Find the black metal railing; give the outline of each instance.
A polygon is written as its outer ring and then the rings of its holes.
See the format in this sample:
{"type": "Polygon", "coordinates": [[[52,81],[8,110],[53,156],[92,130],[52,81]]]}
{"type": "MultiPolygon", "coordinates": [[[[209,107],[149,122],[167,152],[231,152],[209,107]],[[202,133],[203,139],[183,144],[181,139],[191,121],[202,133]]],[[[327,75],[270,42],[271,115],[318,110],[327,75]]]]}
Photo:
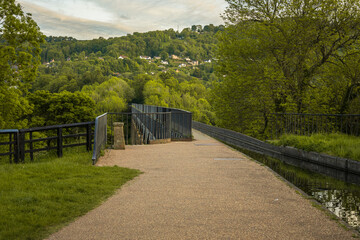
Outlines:
{"type": "Polygon", "coordinates": [[[0,153],[0,157],[3,158],[6,156],[9,156],[9,162],[18,161],[19,151],[19,130],[15,129],[7,129],[3,130],[0,130],[0,148],[1,152],[0,153]]]}
{"type": "Polygon", "coordinates": [[[113,126],[115,122],[123,122],[124,139],[126,145],[149,144],[159,142],[164,142],[174,140],[192,140],[192,113],[183,110],[153,106],[138,104],[131,104],[131,112],[125,113],[106,113],[98,117],[95,124],[93,159],[93,164],[95,164],[100,154],[101,150],[107,146],[111,148],[114,143],[114,128],[113,126]],[[106,141],[100,140],[98,139],[106,139],[106,141]]]}
{"type": "Polygon", "coordinates": [[[356,136],[360,136],[360,114],[348,114],[344,115],[338,114],[309,114],[287,113],[274,113],[270,115],[270,128],[268,129],[273,139],[285,134],[310,135],[316,133],[342,133],[356,136]]]}
{"type": "Polygon", "coordinates": [[[113,126],[114,122],[120,122],[124,123],[124,136],[126,145],[148,144],[156,140],[170,139],[171,137],[170,131],[171,117],[170,113],[166,113],[160,112],[148,113],[134,112],[132,113],[107,113],[108,133],[108,145],[112,145],[114,141],[114,131],[113,126]]]}
{"type": "Polygon", "coordinates": [[[137,104],[132,104],[131,107],[133,113],[171,113],[171,140],[192,140],[192,113],[184,110],[172,108],[168,108],[156,106],[137,104]]]}
{"type": "Polygon", "coordinates": [[[17,130],[0,130],[1,141],[0,144],[0,156],[9,156],[9,163],[15,162],[13,163],[25,162],[26,158],[33,162],[34,158],[34,153],[44,151],[57,150],[57,157],[62,157],[64,148],[80,146],[86,146],[87,151],[91,151],[92,145],[92,127],[94,126],[94,122],[86,122],[84,123],[79,123],[59,125],[17,130]]]}
{"type": "Polygon", "coordinates": [[[360,184],[360,162],[349,159],[313,152],[309,152],[291,147],[276,146],[241,133],[226,129],[212,126],[193,121],[193,128],[195,129],[224,142],[230,145],[253,152],[278,159],[291,165],[328,175],[347,182],[360,184]]]}
{"type": "Polygon", "coordinates": [[[150,113],[134,112],[132,113],[106,113],[96,118],[95,125],[94,136],[93,164],[95,164],[100,155],[102,149],[105,149],[107,145],[110,149],[114,143],[114,122],[121,122],[124,124],[123,129],[124,139],[126,145],[135,145],[155,143],[157,141],[166,140],[171,140],[171,116],[170,112],[160,112],[150,113]]]}

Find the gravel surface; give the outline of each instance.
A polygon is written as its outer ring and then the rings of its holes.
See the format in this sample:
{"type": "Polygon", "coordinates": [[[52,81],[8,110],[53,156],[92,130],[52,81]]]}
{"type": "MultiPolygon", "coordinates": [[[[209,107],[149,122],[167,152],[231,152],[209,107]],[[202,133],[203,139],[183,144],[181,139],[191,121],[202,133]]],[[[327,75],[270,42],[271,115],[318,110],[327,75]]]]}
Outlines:
{"type": "Polygon", "coordinates": [[[193,134],[196,140],[191,142],[173,142],[166,144],[150,145],[126,146],[126,150],[112,150],[99,160],[97,166],[117,166],[139,169],[145,173],[127,183],[103,204],[52,235],[49,239],[62,239],[66,240],[95,239],[103,240],[118,239],[308,239],[352,239],[353,231],[347,231],[321,211],[311,205],[311,201],[304,198],[267,168],[249,159],[242,154],[209,137],[194,130],[193,134]]]}

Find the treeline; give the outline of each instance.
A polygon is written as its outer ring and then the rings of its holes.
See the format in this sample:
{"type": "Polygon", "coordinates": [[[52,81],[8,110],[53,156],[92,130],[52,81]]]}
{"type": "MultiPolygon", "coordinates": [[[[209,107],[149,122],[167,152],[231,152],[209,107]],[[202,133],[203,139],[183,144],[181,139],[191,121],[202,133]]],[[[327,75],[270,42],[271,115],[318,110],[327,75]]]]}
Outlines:
{"type": "Polygon", "coordinates": [[[13,0],[0,2],[3,23],[0,28],[0,61],[0,129],[17,129],[94,120],[96,115],[111,111],[116,112],[126,111],[129,103],[145,103],[187,109],[195,112],[196,119],[208,122],[215,122],[207,98],[209,90],[204,86],[210,86],[217,78],[214,73],[213,50],[217,43],[216,35],[224,30],[224,26],[207,25],[203,27],[199,25],[184,29],[180,32],[171,29],[163,31],[155,31],[144,33],[136,33],[121,37],[106,39],[101,38],[87,41],[80,41],[70,37],[45,37],[31,16],[23,12],[22,7],[13,0]]]}
{"type": "Polygon", "coordinates": [[[360,114],[360,2],[355,0],[343,1],[265,1],[243,1],[227,0],[229,6],[224,15],[228,25],[221,35],[217,49],[218,67],[218,73],[223,77],[215,88],[212,100],[216,114],[219,118],[218,125],[257,136],[265,135],[269,127],[268,122],[272,112],[301,113],[360,114]]]}
{"type": "Polygon", "coordinates": [[[4,122],[3,128],[20,128],[89,121],[97,115],[107,112],[118,112],[127,111],[129,102],[140,103],[185,109],[193,112],[196,120],[211,123],[215,123],[215,117],[208,100],[210,88],[218,79],[214,72],[214,66],[213,53],[217,43],[217,35],[224,30],[224,26],[215,26],[211,24],[203,27],[199,25],[184,29],[180,33],[172,29],[142,33],[136,33],[122,37],[106,39],[101,38],[92,40],[80,41],[70,37],[46,37],[41,45],[40,62],[35,80],[29,86],[22,99],[23,103],[18,104],[27,107],[17,119],[22,119],[20,125],[15,122],[4,122]]]}
{"type": "Polygon", "coordinates": [[[179,32],[172,29],[161,31],[154,31],[143,33],[133,33],[126,36],[106,39],[102,38],[85,41],[80,41],[70,37],[46,37],[46,43],[42,44],[41,58],[43,62],[50,62],[51,60],[62,61],[71,58],[78,58],[81,54],[87,56],[94,54],[99,57],[107,56],[117,58],[122,54],[133,59],[142,55],[153,57],[163,54],[171,55],[173,54],[182,57],[187,57],[198,60],[207,60],[213,58],[213,48],[217,41],[214,36],[217,32],[225,30],[223,25],[215,26],[211,24],[203,27],[199,25],[186,28],[179,32]]]}

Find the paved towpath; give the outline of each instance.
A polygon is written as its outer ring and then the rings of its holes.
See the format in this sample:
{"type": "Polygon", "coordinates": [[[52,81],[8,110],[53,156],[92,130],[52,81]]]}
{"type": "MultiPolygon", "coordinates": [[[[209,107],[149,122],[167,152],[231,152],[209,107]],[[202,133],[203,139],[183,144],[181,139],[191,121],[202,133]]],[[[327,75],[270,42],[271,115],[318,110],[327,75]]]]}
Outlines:
{"type": "Polygon", "coordinates": [[[249,159],[240,153],[194,130],[195,142],[174,142],[167,144],[135,146],[127,146],[127,150],[113,150],[105,157],[100,160],[98,165],[115,165],[139,169],[145,173],[126,184],[113,196],[100,206],[53,235],[49,239],[63,240],[99,239],[103,240],[120,239],[308,239],[352,239],[352,231],[347,231],[331,220],[323,212],[312,206],[310,201],[305,199],[265,167],[249,159]]]}

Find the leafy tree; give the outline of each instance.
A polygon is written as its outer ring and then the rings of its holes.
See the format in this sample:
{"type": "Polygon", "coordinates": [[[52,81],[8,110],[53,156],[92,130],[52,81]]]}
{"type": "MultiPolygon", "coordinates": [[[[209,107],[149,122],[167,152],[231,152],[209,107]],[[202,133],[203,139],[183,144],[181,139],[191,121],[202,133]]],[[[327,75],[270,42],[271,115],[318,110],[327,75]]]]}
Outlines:
{"type": "Polygon", "coordinates": [[[169,55],[166,51],[162,51],[160,54],[161,59],[165,61],[167,61],[169,59],[169,55]]]}
{"type": "Polygon", "coordinates": [[[71,93],[66,91],[59,93],[51,93],[47,91],[41,90],[42,91],[37,91],[31,94],[29,94],[28,99],[30,103],[34,106],[34,111],[29,117],[31,122],[31,126],[37,126],[35,127],[72,123],[93,121],[95,116],[94,107],[94,101],[89,97],[85,94],[80,92],[71,93]]]}
{"type": "Polygon", "coordinates": [[[23,119],[24,115],[31,113],[31,108],[27,101],[23,96],[26,94],[31,82],[35,80],[37,68],[40,62],[40,44],[43,40],[43,36],[34,20],[32,19],[30,14],[25,14],[20,5],[15,3],[15,0],[0,0],[0,89],[0,128],[19,128],[26,127],[27,121],[23,119]]]}
{"type": "Polygon", "coordinates": [[[129,85],[128,83],[121,79],[114,77],[104,82],[99,85],[94,85],[86,86],[81,90],[89,96],[95,101],[96,105],[96,109],[97,113],[112,112],[121,112],[127,109],[127,104],[133,99],[135,94],[133,89],[129,85]]]}
{"type": "Polygon", "coordinates": [[[217,68],[220,76],[225,76],[223,80],[216,88],[214,95],[218,101],[216,105],[217,115],[222,117],[221,124],[231,128],[253,128],[254,132],[263,132],[266,127],[268,113],[272,111],[307,112],[313,108],[314,98],[310,93],[319,92],[325,69],[334,59],[341,58],[347,50],[359,41],[360,33],[360,3],[356,0],[343,1],[331,0],[317,0],[313,1],[299,0],[292,1],[262,0],[226,0],[230,4],[223,16],[228,25],[219,40],[217,68]],[[262,116],[261,125],[252,126],[244,119],[255,119],[262,116]],[[240,116],[244,121],[234,122],[235,115],[240,116]]]}
{"type": "Polygon", "coordinates": [[[136,76],[135,76],[133,80],[130,83],[131,87],[133,88],[135,92],[135,96],[133,100],[134,103],[138,103],[143,104],[144,102],[143,90],[145,85],[148,81],[153,80],[151,76],[146,74],[140,74],[136,76]]]}

